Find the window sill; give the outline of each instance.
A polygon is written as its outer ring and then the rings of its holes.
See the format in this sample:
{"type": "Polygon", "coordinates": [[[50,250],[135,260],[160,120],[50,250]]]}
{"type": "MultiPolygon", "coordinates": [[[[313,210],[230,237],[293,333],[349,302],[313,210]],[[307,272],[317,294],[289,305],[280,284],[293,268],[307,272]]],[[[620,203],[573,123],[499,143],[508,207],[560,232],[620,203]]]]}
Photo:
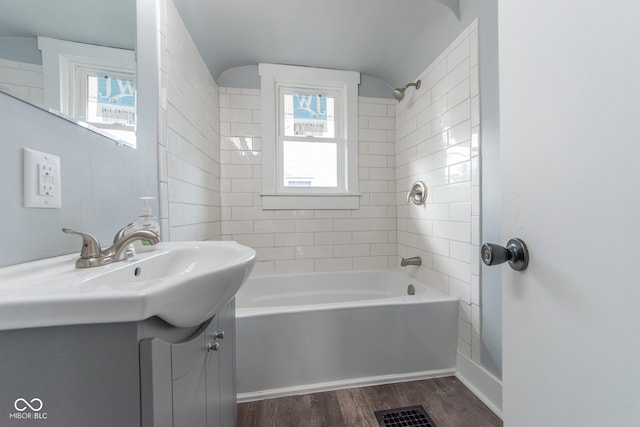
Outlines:
{"type": "Polygon", "coordinates": [[[308,209],[347,210],[359,209],[360,193],[338,194],[261,194],[262,202],[262,208],[266,210],[291,209],[302,210],[308,209]]]}

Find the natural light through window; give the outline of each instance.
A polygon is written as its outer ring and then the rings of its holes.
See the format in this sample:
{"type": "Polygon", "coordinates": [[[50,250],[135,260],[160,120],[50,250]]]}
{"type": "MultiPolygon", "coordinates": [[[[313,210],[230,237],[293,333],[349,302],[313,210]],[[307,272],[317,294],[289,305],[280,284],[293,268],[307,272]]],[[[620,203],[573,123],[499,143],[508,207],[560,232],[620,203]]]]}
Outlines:
{"type": "Polygon", "coordinates": [[[358,108],[357,89],[359,82],[359,74],[354,72],[270,64],[259,64],[262,88],[262,124],[263,132],[262,195],[263,209],[357,209],[359,205],[358,180],[358,108]]]}
{"type": "Polygon", "coordinates": [[[281,133],[280,137],[282,154],[282,180],[281,185],[286,188],[295,187],[303,187],[324,188],[328,191],[337,191],[339,187],[338,148],[342,143],[336,136],[336,128],[335,105],[337,96],[326,92],[322,93],[282,87],[281,91],[282,111],[281,133]]]}
{"type": "Polygon", "coordinates": [[[135,134],[136,118],[135,114],[136,102],[136,87],[134,78],[127,79],[101,74],[86,75],[87,89],[83,104],[86,114],[86,122],[99,129],[103,129],[131,146],[135,146],[135,134]]]}
{"type": "Polygon", "coordinates": [[[289,187],[320,187],[337,188],[337,157],[336,144],[332,143],[302,142],[285,140],[283,148],[284,162],[284,186],[289,187]]]}

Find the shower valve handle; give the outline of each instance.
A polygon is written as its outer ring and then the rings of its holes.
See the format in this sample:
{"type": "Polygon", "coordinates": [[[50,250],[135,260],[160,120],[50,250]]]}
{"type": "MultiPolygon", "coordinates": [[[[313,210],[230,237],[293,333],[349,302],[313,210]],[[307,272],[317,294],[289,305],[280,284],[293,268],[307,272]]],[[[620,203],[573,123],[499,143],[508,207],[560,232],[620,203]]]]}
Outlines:
{"type": "Polygon", "coordinates": [[[507,262],[515,271],[522,271],[527,268],[529,260],[529,254],[526,245],[521,239],[515,238],[509,240],[506,247],[501,246],[496,244],[486,243],[482,245],[481,252],[482,261],[488,266],[501,264],[507,262]]]}

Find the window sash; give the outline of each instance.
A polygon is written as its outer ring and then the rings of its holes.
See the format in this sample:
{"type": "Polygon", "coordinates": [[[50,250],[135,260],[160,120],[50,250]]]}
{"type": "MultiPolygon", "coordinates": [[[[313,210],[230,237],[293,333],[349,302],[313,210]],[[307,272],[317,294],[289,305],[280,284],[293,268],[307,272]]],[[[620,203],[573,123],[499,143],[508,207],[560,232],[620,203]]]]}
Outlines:
{"type": "Polygon", "coordinates": [[[287,137],[279,136],[277,146],[278,154],[277,165],[278,181],[278,192],[283,193],[317,193],[321,194],[344,193],[346,189],[345,186],[345,141],[341,139],[314,138],[312,137],[301,138],[287,137]],[[285,186],[284,141],[308,143],[335,144],[336,148],[336,187],[313,187],[291,186],[285,186]]]}
{"type": "Polygon", "coordinates": [[[285,194],[302,194],[306,193],[317,194],[337,194],[346,192],[345,174],[346,142],[344,135],[343,92],[334,88],[324,87],[320,85],[293,85],[277,84],[278,97],[277,120],[276,129],[278,133],[277,142],[277,192],[285,194]],[[336,144],[336,187],[285,186],[284,141],[308,143],[319,143],[336,144]],[[334,109],[333,113],[334,123],[334,137],[316,136],[285,136],[285,96],[298,93],[321,94],[334,99],[334,109]]]}

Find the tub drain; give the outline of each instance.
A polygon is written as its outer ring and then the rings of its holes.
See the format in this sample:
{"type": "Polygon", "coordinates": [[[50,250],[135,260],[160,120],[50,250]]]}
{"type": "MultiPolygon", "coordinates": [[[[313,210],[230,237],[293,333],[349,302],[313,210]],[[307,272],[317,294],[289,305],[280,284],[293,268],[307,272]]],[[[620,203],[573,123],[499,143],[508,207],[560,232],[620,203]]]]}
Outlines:
{"type": "Polygon", "coordinates": [[[415,295],[415,289],[414,285],[410,284],[409,286],[408,284],[407,293],[409,295],[415,295]]]}
{"type": "Polygon", "coordinates": [[[437,427],[426,411],[420,404],[416,406],[406,407],[380,411],[376,411],[375,415],[379,423],[380,427],[412,426],[433,427],[437,427]]]}

